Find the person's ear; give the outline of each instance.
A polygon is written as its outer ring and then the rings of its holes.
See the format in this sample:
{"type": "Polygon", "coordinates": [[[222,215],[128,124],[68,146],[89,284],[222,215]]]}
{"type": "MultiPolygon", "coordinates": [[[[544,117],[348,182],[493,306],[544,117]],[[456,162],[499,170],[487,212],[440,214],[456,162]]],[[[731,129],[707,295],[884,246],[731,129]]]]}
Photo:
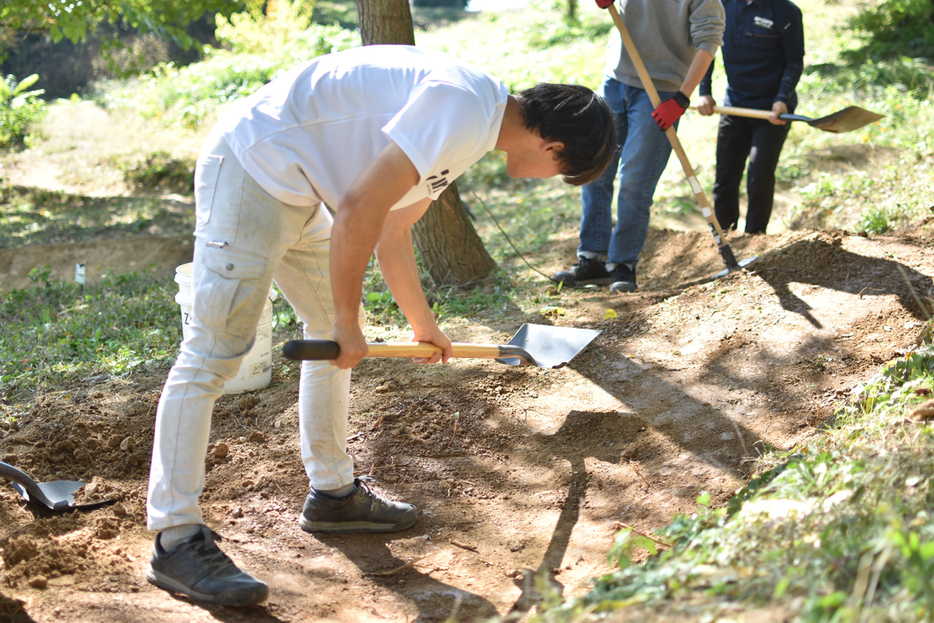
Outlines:
{"type": "Polygon", "coordinates": [[[542,152],[553,152],[557,153],[562,151],[566,145],[561,141],[545,141],[542,145],[542,152]]]}

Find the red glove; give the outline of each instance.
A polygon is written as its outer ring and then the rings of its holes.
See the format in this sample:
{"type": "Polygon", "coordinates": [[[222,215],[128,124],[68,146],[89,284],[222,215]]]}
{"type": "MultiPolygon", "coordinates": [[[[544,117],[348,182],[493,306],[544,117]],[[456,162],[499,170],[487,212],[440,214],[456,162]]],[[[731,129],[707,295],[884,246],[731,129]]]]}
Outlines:
{"type": "Polygon", "coordinates": [[[673,97],[660,103],[653,113],[652,116],[661,130],[665,131],[677,121],[690,104],[690,99],[678,90],[673,97]]]}
{"type": "Polygon", "coordinates": [[[595,0],[598,7],[602,9],[606,9],[607,8],[613,4],[613,0],[595,0]]]}

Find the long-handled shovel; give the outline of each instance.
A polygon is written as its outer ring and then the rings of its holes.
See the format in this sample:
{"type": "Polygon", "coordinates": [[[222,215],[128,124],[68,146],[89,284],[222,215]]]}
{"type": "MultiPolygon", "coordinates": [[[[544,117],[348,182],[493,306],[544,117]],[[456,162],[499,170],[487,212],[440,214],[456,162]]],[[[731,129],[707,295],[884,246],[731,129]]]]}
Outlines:
{"type": "MultiPolygon", "coordinates": [[[[804,116],[789,113],[779,114],[781,120],[805,122],[810,126],[826,132],[839,133],[849,132],[884,118],[883,115],[855,106],[851,106],[831,114],[815,119],[804,116]]],[[[772,115],[772,111],[724,106],[713,106],[713,112],[722,114],[752,118],[767,119],[772,115]]],[[[696,105],[691,107],[696,110],[696,105]]]]}
{"type": "MultiPolygon", "coordinates": [[[[690,184],[717,245],[721,256],[727,268],[713,277],[718,278],[747,265],[756,259],[756,257],[737,262],[731,247],[725,240],[722,230],[703,189],[696,177],[696,173],[685,152],[674,128],[670,127],[666,131],[666,135],[681,163],[684,173],[690,184]]],[[[648,94],[653,105],[656,109],[661,101],[652,81],[629,33],[615,5],[611,4],[607,7],[621,35],[623,43],[636,69],[644,89],[648,94]]]]}
{"type": "Polygon", "coordinates": [[[76,509],[94,509],[117,501],[113,499],[82,504],[75,504],[73,493],[86,484],[78,481],[53,481],[39,484],[23,471],[4,462],[0,462],[0,477],[11,480],[14,489],[28,502],[45,506],[54,511],[68,511],[76,509]]]}
{"type": "MultiPolygon", "coordinates": [[[[473,358],[494,359],[507,365],[532,365],[544,368],[558,368],[567,364],[593,340],[601,331],[595,330],[528,324],[523,324],[507,345],[453,343],[453,357],[458,358],[473,358]]],[[[283,345],[283,357],[292,360],[333,360],[339,355],[339,344],[329,340],[292,340],[283,345]]],[[[415,358],[429,357],[442,351],[431,343],[411,342],[407,343],[368,343],[368,357],[415,358]]]]}

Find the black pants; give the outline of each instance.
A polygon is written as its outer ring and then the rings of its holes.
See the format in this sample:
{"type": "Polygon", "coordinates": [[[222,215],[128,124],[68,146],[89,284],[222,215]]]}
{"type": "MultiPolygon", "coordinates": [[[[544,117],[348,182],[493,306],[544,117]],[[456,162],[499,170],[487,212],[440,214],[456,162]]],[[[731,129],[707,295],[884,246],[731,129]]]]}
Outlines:
{"type": "Polygon", "coordinates": [[[716,175],[713,193],[715,215],[723,230],[727,231],[736,227],[739,219],[739,188],[748,157],[747,192],[748,202],[745,231],[749,234],[765,233],[772,212],[775,181],[775,169],[791,124],[775,125],[766,120],[722,115],[718,130],[716,175]]]}

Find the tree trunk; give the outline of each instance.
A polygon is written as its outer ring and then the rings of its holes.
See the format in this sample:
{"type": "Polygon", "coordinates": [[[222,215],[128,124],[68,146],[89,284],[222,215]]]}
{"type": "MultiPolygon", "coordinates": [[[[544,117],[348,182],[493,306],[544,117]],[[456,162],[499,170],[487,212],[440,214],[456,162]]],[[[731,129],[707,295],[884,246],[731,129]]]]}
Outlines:
{"type": "Polygon", "coordinates": [[[566,17],[569,24],[573,24],[577,22],[577,0],[568,0],[568,4],[566,17]]]}
{"type": "Polygon", "coordinates": [[[431,278],[437,285],[465,285],[486,277],[496,268],[496,263],[489,255],[476,233],[457,189],[456,183],[452,183],[430,207],[426,213],[416,224],[412,231],[413,239],[431,278]]]}
{"type": "MultiPolygon", "coordinates": [[[[466,209],[459,196],[456,185],[452,183],[430,207],[426,213],[412,228],[413,240],[432,279],[438,285],[463,285],[484,279],[496,268],[496,264],[487,252],[469,219],[466,209]]],[[[362,45],[387,44],[414,45],[414,30],[411,12],[407,0],[356,0],[362,45]]]]}
{"type": "Polygon", "coordinates": [[[413,21],[409,5],[407,0],[356,0],[359,26],[363,45],[388,44],[415,45],[413,21]]]}

